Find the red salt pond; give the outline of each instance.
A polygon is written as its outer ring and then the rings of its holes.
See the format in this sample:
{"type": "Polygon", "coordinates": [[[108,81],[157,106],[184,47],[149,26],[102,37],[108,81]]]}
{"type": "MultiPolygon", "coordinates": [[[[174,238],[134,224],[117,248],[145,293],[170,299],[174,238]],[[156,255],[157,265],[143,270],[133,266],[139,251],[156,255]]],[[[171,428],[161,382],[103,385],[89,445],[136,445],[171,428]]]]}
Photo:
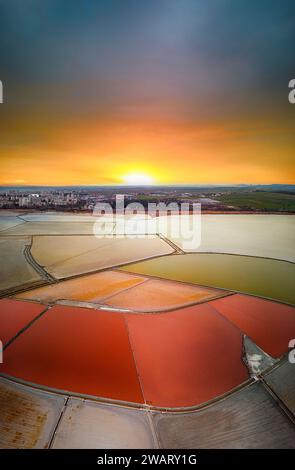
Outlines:
{"type": "Polygon", "coordinates": [[[113,313],[96,311],[89,309],[55,306],[47,312],[25,332],[5,350],[4,364],[0,365],[1,372],[35,383],[59,389],[119,400],[142,403],[143,399],[130,345],[126,326],[123,316],[113,313]]]}
{"type": "Polygon", "coordinates": [[[289,340],[295,338],[295,308],[274,302],[243,295],[234,295],[211,302],[210,305],[244,332],[261,348],[267,353],[274,357],[278,357],[288,351],[289,340]]]}
{"type": "Polygon", "coordinates": [[[229,391],[249,378],[247,370],[242,361],[242,333],[233,325],[216,312],[208,303],[183,309],[165,314],[141,315],[125,314],[130,333],[130,338],[146,402],[155,406],[168,407],[177,407],[197,405],[208,401],[229,391]]]}
{"type": "Polygon", "coordinates": [[[17,301],[8,299],[2,299],[0,302],[0,339],[3,345],[13,338],[13,337],[45,309],[45,306],[37,303],[17,301]]]}
{"type": "MultiPolygon", "coordinates": [[[[295,337],[295,309],[288,306],[243,295],[233,295],[228,297],[162,314],[124,314],[75,307],[57,306],[50,309],[12,342],[4,352],[4,364],[0,365],[1,372],[38,384],[78,393],[137,403],[146,402],[157,407],[186,407],[205,403],[228,392],[249,378],[248,371],[242,360],[242,341],[244,333],[269,354],[276,358],[288,350],[289,339],[295,337]]],[[[29,302],[2,300],[0,317],[2,330],[6,341],[43,310],[43,306],[29,302]],[[24,317],[24,312],[31,314],[24,317]]]]}

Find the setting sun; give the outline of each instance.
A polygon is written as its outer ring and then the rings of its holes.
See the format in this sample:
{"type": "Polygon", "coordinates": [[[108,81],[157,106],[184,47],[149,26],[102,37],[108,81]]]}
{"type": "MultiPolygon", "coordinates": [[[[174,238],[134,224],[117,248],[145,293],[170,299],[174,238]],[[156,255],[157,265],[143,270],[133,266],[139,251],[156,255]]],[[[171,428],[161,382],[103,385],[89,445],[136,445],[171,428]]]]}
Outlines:
{"type": "Polygon", "coordinates": [[[153,177],[148,174],[140,172],[133,172],[135,173],[130,173],[122,177],[124,183],[128,185],[151,185],[155,183],[155,181],[153,177]]]}

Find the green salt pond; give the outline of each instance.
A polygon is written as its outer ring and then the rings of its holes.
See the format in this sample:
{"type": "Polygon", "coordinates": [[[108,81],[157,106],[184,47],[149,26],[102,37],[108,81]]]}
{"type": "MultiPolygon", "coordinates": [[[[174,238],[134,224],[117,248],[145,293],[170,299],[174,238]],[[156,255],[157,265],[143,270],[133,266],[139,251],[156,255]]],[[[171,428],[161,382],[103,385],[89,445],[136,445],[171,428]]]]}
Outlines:
{"type": "Polygon", "coordinates": [[[200,253],[196,254],[172,255],[133,264],[120,269],[136,273],[154,276],[232,290],[277,300],[295,305],[295,264],[288,262],[254,257],[220,254],[205,254],[200,253]]]}

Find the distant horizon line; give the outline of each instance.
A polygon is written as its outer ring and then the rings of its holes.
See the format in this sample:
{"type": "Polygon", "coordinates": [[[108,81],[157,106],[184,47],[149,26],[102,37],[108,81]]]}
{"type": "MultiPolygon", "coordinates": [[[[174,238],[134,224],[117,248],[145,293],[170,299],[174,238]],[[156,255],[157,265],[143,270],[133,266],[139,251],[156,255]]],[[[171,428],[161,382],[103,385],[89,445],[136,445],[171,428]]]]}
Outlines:
{"type": "Polygon", "coordinates": [[[56,185],[54,184],[50,185],[26,184],[19,185],[21,184],[0,184],[0,188],[16,188],[20,189],[24,188],[112,188],[116,187],[125,188],[148,188],[171,187],[196,187],[200,188],[217,187],[263,187],[278,186],[276,187],[285,186],[295,186],[295,183],[208,183],[204,184],[196,183],[164,183],[162,184],[140,184],[136,185],[118,184],[60,184],[56,185]]]}

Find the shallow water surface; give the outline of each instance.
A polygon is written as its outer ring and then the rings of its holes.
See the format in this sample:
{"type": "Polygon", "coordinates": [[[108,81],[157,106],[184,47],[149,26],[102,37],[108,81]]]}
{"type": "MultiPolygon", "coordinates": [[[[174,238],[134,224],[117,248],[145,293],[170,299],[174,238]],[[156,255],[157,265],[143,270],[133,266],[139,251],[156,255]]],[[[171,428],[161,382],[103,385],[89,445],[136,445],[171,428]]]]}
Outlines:
{"type": "Polygon", "coordinates": [[[163,257],[138,263],[127,266],[121,269],[136,273],[183,281],[242,292],[273,299],[288,303],[295,304],[295,292],[294,288],[295,278],[295,266],[293,263],[275,260],[253,257],[233,255],[217,254],[206,254],[201,253],[197,254],[174,255],[163,257]]]}

